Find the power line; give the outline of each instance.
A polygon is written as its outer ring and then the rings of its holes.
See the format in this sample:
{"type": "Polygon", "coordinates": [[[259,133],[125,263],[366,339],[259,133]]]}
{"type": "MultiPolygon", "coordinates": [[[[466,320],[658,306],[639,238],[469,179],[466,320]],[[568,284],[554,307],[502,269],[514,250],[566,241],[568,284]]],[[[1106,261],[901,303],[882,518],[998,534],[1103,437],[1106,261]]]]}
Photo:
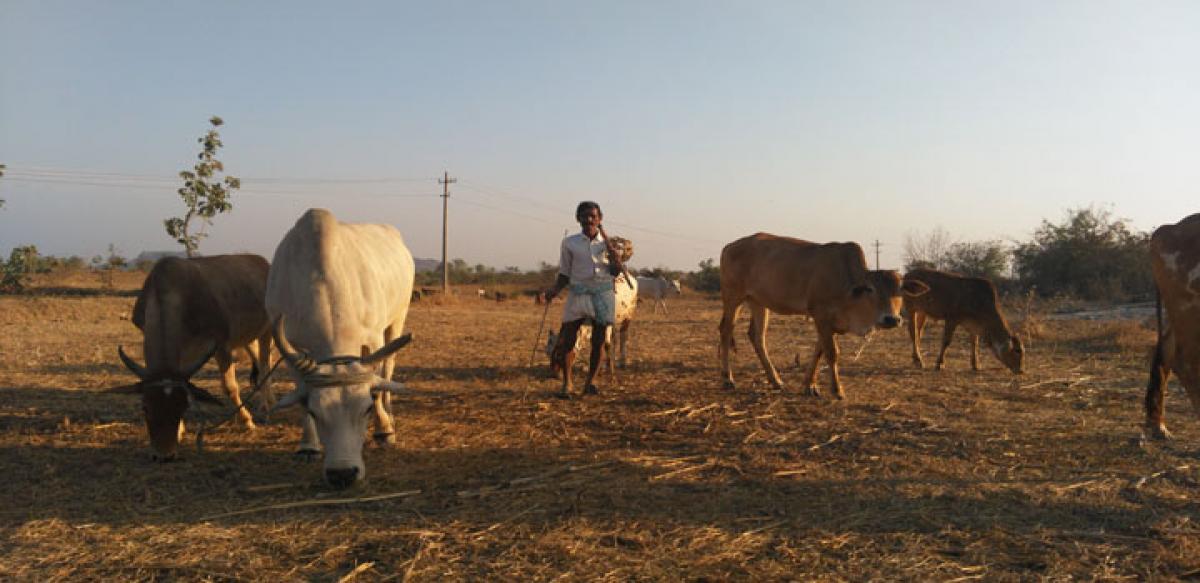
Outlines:
{"type": "MultiPolygon", "coordinates": [[[[379,198],[427,198],[432,199],[440,195],[433,193],[371,193],[365,192],[325,191],[275,190],[244,186],[236,192],[240,195],[257,196],[314,197],[335,195],[341,197],[345,196],[379,198]]],[[[127,183],[118,181],[104,182],[62,179],[33,179],[21,177],[10,177],[6,175],[4,180],[27,183],[68,185],[155,191],[163,192],[168,191],[174,192],[179,186],[178,184],[168,185],[160,185],[140,183],[127,183]]]]}
{"type": "MultiPolygon", "coordinates": [[[[54,178],[69,178],[114,179],[162,181],[178,181],[178,175],[158,175],[97,171],[85,169],[74,169],[55,167],[30,166],[22,167],[18,166],[15,170],[9,169],[19,176],[54,178]]],[[[334,184],[339,183],[356,184],[410,182],[435,182],[434,178],[398,177],[339,178],[327,177],[251,177],[240,178],[244,182],[315,184],[334,184]]]]}

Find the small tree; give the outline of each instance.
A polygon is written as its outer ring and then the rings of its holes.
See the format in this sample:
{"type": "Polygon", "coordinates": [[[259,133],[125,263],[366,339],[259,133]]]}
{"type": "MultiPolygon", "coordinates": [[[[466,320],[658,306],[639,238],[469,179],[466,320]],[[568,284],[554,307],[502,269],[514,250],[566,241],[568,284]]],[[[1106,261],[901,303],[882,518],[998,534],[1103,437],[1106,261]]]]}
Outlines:
{"type": "Polygon", "coordinates": [[[1149,234],[1132,230],[1126,219],[1117,219],[1104,209],[1085,208],[1068,210],[1065,221],[1057,224],[1044,220],[1034,235],[1033,241],[1019,245],[1014,252],[1015,267],[1023,285],[1036,287],[1038,293],[1045,296],[1064,294],[1090,300],[1122,300],[1152,297],[1153,287],[1148,258],[1149,234]]]}
{"type": "Polygon", "coordinates": [[[30,280],[30,275],[36,271],[38,266],[38,252],[36,246],[28,245],[29,246],[16,247],[12,249],[8,261],[0,264],[0,293],[9,293],[16,294],[24,292],[30,280]]]}
{"type": "Polygon", "coordinates": [[[983,277],[993,281],[997,281],[1003,278],[1008,269],[1010,254],[1001,241],[978,241],[953,244],[945,258],[945,268],[951,271],[974,277],[983,277]]]}
{"type": "Polygon", "coordinates": [[[224,173],[224,166],[216,157],[217,152],[223,145],[217,130],[224,123],[221,118],[214,116],[209,120],[212,128],[197,141],[204,147],[198,157],[200,161],[190,170],[184,170],[179,173],[185,185],[177,191],[188,210],[182,218],[174,217],[164,220],[167,233],[184,247],[188,257],[196,256],[200,239],[206,236],[203,225],[198,232],[192,232],[192,219],[199,217],[205,225],[211,225],[212,216],[232,210],[232,203],[228,200],[232,192],[240,188],[240,180],[229,175],[218,181],[216,173],[224,173]]]}
{"type": "Polygon", "coordinates": [[[115,286],[114,277],[114,272],[119,268],[124,267],[127,263],[126,259],[120,255],[118,250],[115,245],[110,243],[108,247],[108,253],[107,257],[98,255],[92,258],[91,263],[99,275],[102,286],[106,289],[111,289],[115,286]]]}
{"type": "Polygon", "coordinates": [[[702,261],[698,264],[699,270],[686,275],[684,283],[691,289],[702,292],[715,292],[720,291],[720,270],[711,257],[702,261]]]}

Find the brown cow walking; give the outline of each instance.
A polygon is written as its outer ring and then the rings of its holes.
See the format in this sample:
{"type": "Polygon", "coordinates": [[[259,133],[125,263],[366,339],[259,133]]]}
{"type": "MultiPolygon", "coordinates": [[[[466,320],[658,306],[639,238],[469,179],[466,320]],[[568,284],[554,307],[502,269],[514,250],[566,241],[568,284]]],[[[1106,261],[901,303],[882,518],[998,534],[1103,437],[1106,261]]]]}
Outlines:
{"type": "Polygon", "coordinates": [[[1164,423],[1164,389],[1173,371],[1186,391],[1195,411],[1200,412],[1200,214],[1193,214],[1173,225],[1160,226],[1153,234],[1150,242],[1152,269],[1157,291],[1158,336],[1145,397],[1145,430],[1153,439],[1169,439],[1171,435],[1164,423]]]}
{"type": "Polygon", "coordinates": [[[970,277],[929,269],[915,269],[904,275],[905,279],[924,282],[931,290],[922,296],[904,298],[904,309],[908,316],[908,330],[912,345],[912,360],[919,369],[925,367],[920,351],[920,339],[926,320],[930,318],[946,321],[935,371],[944,369],[945,355],[956,329],[961,325],[970,333],[972,343],[971,362],[972,370],[979,371],[979,343],[981,336],[985,344],[1002,364],[1017,375],[1023,373],[1024,349],[1020,338],[1012,333],[998,306],[997,293],[992,282],[984,278],[970,277]]]}
{"type": "Polygon", "coordinates": [[[770,311],[782,314],[804,314],[812,317],[818,333],[818,341],[805,379],[808,393],[817,396],[816,375],[821,356],[825,357],[831,372],[830,392],[839,399],[844,398],[837,367],[838,349],[835,334],[852,333],[864,336],[876,328],[896,328],[900,323],[901,296],[921,295],[929,289],[919,281],[901,281],[897,272],[888,270],[869,271],[861,247],[855,243],[833,243],[821,244],[759,232],[725,245],[721,255],[720,270],[723,313],[720,325],[719,355],[725,387],[735,387],[728,354],[733,347],[733,325],[743,305],[751,309],[750,341],[772,385],[782,389],[783,384],[768,355],[765,338],[770,311]]]}

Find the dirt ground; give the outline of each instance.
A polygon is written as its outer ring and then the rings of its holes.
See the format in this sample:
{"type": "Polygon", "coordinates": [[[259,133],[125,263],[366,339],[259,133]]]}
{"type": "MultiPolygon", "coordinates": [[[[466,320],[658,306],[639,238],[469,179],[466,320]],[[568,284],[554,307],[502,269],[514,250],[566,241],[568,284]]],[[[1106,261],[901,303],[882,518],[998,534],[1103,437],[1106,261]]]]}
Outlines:
{"type": "MultiPolygon", "coordinates": [[[[231,423],[208,434],[203,453],[190,444],[176,464],[151,463],[137,399],[100,391],[132,380],[115,355],[118,343],[140,355],[141,336],[128,320],[138,282],[132,274],[111,290],[90,289],[88,281],[45,287],[54,294],[0,298],[0,472],[5,477],[0,519],[0,579],[39,581],[71,580],[269,581],[750,579],[967,581],[1170,580],[1200,576],[1200,424],[1178,389],[1168,397],[1168,422],[1178,439],[1166,444],[1140,442],[1141,398],[1154,334],[1143,322],[1049,320],[1034,313],[1025,324],[1029,373],[1015,378],[987,354],[979,373],[970,371],[963,337],[954,342],[945,372],[914,369],[903,330],[878,333],[854,361],[861,339],[842,337],[846,402],[802,396],[793,357],[811,351],[814,333],[801,317],[776,317],[768,333],[788,389],[770,390],[739,325],[735,391],[722,389],[716,363],[717,300],[692,294],[671,302],[669,316],[643,309],[634,325],[630,366],[615,385],[604,376],[599,396],[559,401],[540,350],[528,367],[542,308],[525,299],[499,303],[470,298],[455,305],[415,304],[408,322],[416,340],[402,352],[397,375],[417,393],[396,403],[399,439],[393,448],[366,447],[367,481],[350,491],[333,491],[321,483],[320,465],[292,459],[299,432],[293,411],[252,433],[231,423]]],[[[941,326],[930,326],[923,350],[931,363],[941,326]]],[[[220,394],[212,365],[201,372],[199,384],[220,394]]],[[[285,374],[276,391],[292,388],[285,374]]]]}

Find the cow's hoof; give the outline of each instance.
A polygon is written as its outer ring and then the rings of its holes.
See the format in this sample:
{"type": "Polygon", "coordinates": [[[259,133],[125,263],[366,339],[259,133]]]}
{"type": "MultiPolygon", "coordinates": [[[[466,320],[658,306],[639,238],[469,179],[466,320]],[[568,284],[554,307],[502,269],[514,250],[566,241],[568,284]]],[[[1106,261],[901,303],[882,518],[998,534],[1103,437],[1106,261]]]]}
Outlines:
{"type": "Polygon", "coordinates": [[[833,391],[833,397],[837,400],[845,400],[846,397],[844,391],[839,388],[833,391]]]}
{"type": "Polygon", "coordinates": [[[820,392],[818,388],[814,386],[810,386],[804,391],[804,395],[812,397],[819,397],[821,396],[820,392]]]}
{"type": "Polygon", "coordinates": [[[914,360],[913,363],[914,367],[918,369],[922,370],[926,367],[925,366],[923,362],[914,360]]]}
{"type": "Polygon", "coordinates": [[[319,450],[303,448],[296,451],[294,455],[296,460],[305,463],[310,463],[319,460],[321,453],[319,450]]]}
{"type": "Polygon", "coordinates": [[[1144,436],[1150,440],[1163,442],[1164,441],[1170,441],[1174,439],[1173,435],[1168,431],[1164,424],[1160,424],[1147,426],[1144,429],[1144,436]]]}
{"type": "Polygon", "coordinates": [[[583,395],[598,395],[599,393],[598,388],[593,384],[588,383],[583,390],[583,395]]]}
{"type": "Polygon", "coordinates": [[[553,396],[558,399],[563,400],[570,400],[571,398],[569,393],[565,391],[554,392],[553,396]]]}
{"type": "Polygon", "coordinates": [[[724,380],[722,385],[724,389],[736,389],[736,383],[731,379],[724,380]]]}
{"type": "Polygon", "coordinates": [[[934,366],[934,370],[939,372],[944,370],[944,365],[943,363],[939,363],[934,366]]]}
{"type": "Polygon", "coordinates": [[[394,432],[388,432],[384,433],[377,433],[373,434],[373,439],[376,444],[381,447],[387,447],[396,443],[396,438],[394,432]]]}

